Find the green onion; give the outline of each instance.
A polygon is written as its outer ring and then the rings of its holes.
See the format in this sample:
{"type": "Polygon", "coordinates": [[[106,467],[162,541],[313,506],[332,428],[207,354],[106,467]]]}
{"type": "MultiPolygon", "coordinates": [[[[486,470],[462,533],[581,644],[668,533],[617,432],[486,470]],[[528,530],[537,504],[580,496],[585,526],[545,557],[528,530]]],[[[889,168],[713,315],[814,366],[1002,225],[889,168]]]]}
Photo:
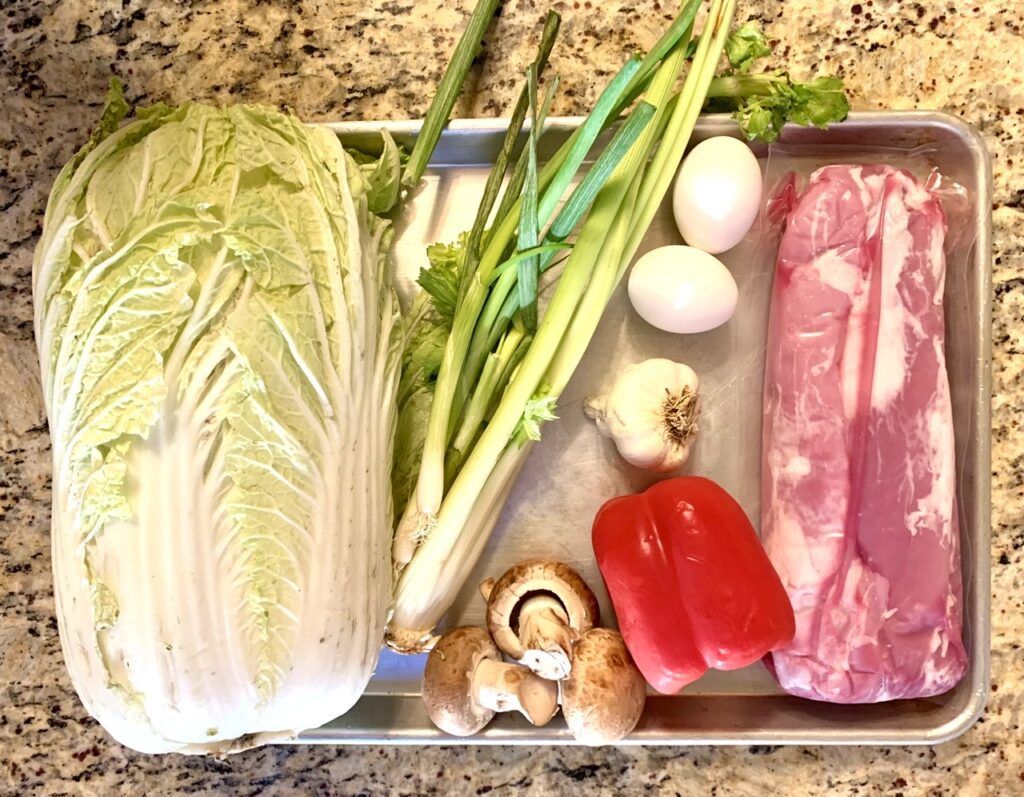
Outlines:
{"type": "MultiPolygon", "coordinates": [[[[526,173],[518,236],[518,251],[524,252],[537,247],[539,243],[537,148],[541,122],[541,115],[537,106],[537,76],[535,68],[531,65],[527,71],[527,81],[532,120],[526,152],[526,173]]],[[[531,332],[537,327],[537,281],[539,273],[539,261],[536,255],[519,260],[517,267],[519,296],[525,325],[531,332]]]]}
{"type": "Polygon", "coordinates": [[[467,27],[460,39],[451,58],[432,101],[403,173],[402,182],[408,189],[418,185],[461,91],[466,77],[481,46],[483,37],[498,6],[500,0],[480,0],[472,13],[467,27]]]}
{"type": "MultiPolygon", "coordinates": [[[[422,537],[425,532],[409,528],[416,514],[421,517],[414,522],[423,528],[430,526],[444,496],[444,455],[454,427],[453,418],[458,417],[469,391],[467,385],[475,381],[483,364],[483,355],[466,366],[466,359],[480,313],[487,298],[486,286],[492,273],[501,263],[519,223],[522,205],[521,197],[512,206],[507,216],[499,219],[482,252],[474,274],[466,273],[463,278],[465,285],[459,287],[462,294],[435,386],[415,495],[417,510],[406,509],[400,533],[402,539],[410,535],[422,537]]],[[[632,76],[639,67],[638,59],[631,59],[614,78],[594,107],[602,123],[584,123],[561,158],[552,160],[538,176],[538,192],[544,191],[538,208],[539,224],[546,224],[560,197],[553,194],[555,187],[569,185],[589,149],[588,141],[592,143],[632,76]]],[[[502,290],[511,289],[511,281],[501,278],[496,286],[502,290]]],[[[493,307],[493,316],[497,315],[503,300],[493,307]]]]}
{"type": "MultiPolygon", "coordinates": [[[[500,149],[488,177],[480,204],[468,239],[462,277],[473,272],[479,260],[479,251],[486,234],[486,224],[501,187],[514,148],[524,123],[529,104],[528,87],[524,86],[514,108],[500,149]]],[[[549,12],[546,18],[537,55],[533,64],[538,75],[542,73],[546,65],[560,26],[560,16],[555,12],[549,12]]],[[[469,280],[464,278],[460,282],[459,298],[463,298],[469,280]]]]}
{"type": "MultiPolygon", "coordinates": [[[[574,228],[614,168],[626,153],[655,112],[655,108],[647,103],[641,103],[619,130],[582,181],[572,193],[549,230],[549,238],[555,236],[566,237],[574,228]]],[[[476,433],[479,409],[493,398],[492,394],[497,386],[489,377],[488,366],[494,355],[486,354],[505,333],[505,329],[517,309],[525,306],[522,299],[524,279],[521,271],[519,277],[519,294],[512,293],[507,296],[498,317],[486,336],[486,349],[481,347],[476,354],[487,358],[476,385],[470,410],[470,422],[463,421],[462,428],[476,433]]],[[[543,271],[551,264],[554,255],[563,245],[549,243],[520,253],[507,260],[492,276],[497,277],[509,273],[511,263],[522,263],[526,256],[540,255],[539,270],[543,271]]],[[[472,438],[465,433],[456,436],[451,448],[460,458],[472,438]]],[[[536,302],[536,274],[530,274],[533,301],[536,302]]],[[[475,360],[473,346],[479,342],[475,336],[467,362],[471,363],[475,360]]],[[[524,321],[528,329],[534,329],[530,318],[524,314],[524,321]]],[[[486,322],[479,322],[478,331],[487,329],[486,322]]],[[[451,472],[452,464],[446,461],[446,474],[451,472]]],[[[469,382],[460,379],[460,387],[469,382]]]]}
{"type": "MultiPolygon", "coordinates": [[[[518,222],[519,200],[515,200],[496,233],[487,233],[479,259],[471,249],[463,252],[458,298],[450,335],[435,383],[417,483],[412,499],[402,514],[393,547],[393,555],[398,568],[412,553],[414,540],[422,535],[422,515],[430,516],[439,505],[444,491],[444,454],[454,428],[453,417],[459,417],[467,391],[457,392],[466,350],[473,330],[473,323],[485,300],[488,276],[508,245],[518,222]]],[[[501,151],[505,156],[492,170],[488,182],[490,202],[500,185],[518,130],[506,134],[501,151]]],[[[546,63],[558,28],[558,16],[548,14],[535,63],[538,73],[546,63]]],[[[480,213],[469,238],[475,241],[482,239],[487,215],[480,213]]],[[[554,170],[548,169],[539,176],[538,187],[541,191],[554,177],[554,170]]],[[[524,117],[528,99],[520,96],[524,117]]]]}
{"type": "MultiPolygon", "coordinates": [[[[571,195],[549,229],[547,241],[558,241],[568,236],[576,226],[600,189],[655,113],[655,107],[644,101],[632,113],[571,195]]],[[[519,294],[507,293],[499,286],[488,301],[504,298],[497,314],[492,320],[486,306],[482,320],[478,325],[479,337],[475,335],[467,362],[473,363],[483,349],[490,350],[503,333],[509,322],[521,306],[519,294]]],[[[554,251],[549,251],[540,258],[540,273],[546,271],[553,263],[554,251]]]]}
{"type": "Polygon", "coordinates": [[[648,102],[642,102],[619,129],[608,146],[601,154],[584,178],[573,192],[552,224],[547,236],[548,241],[562,241],[570,234],[607,180],[611,173],[633,144],[655,113],[656,108],[648,102]]]}
{"type": "Polygon", "coordinates": [[[671,111],[660,145],[642,179],[628,224],[621,229],[623,237],[616,247],[609,247],[609,252],[615,251],[617,256],[608,258],[596,272],[592,293],[585,298],[565,337],[564,342],[545,378],[556,396],[564,388],[582,357],[611,295],[638,249],[643,237],[664,197],[689,140],[722,51],[737,0],[714,0],[684,85],[677,98],[665,97],[665,109],[671,111]]]}
{"type": "Polygon", "coordinates": [[[638,199],[641,208],[635,217],[626,251],[626,259],[632,259],[674,176],[676,167],[681,160],[699,115],[722,53],[736,5],[736,0],[714,1],[711,6],[707,20],[685,82],[662,143],[645,174],[638,199]]]}
{"type": "MultiPolygon", "coordinates": [[[[503,333],[513,315],[523,306],[521,285],[519,292],[515,290],[518,273],[511,273],[503,264],[492,273],[489,284],[498,281],[492,288],[475,329],[456,395],[456,407],[460,406],[459,398],[466,395],[477,377],[485,357],[503,333]]],[[[550,227],[547,242],[568,236],[575,227],[614,168],[646,124],[653,112],[650,104],[642,103],[633,112],[571,195],[550,227]]],[[[553,263],[554,251],[542,256],[539,261],[539,272],[543,273],[553,263]]]]}
{"type": "Polygon", "coordinates": [[[540,218],[544,224],[551,216],[557,203],[565,192],[597,137],[611,116],[630,81],[640,68],[640,59],[633,57],[617,73],[598,99],[593,109],[581,126],[569,149],[565,159],[545,193],[538,211],[540,218]]]}
{"type": "Polygon", "coordinates": [[[513,269],[518,263],[527,258],[540,255],[542,265],[551,263],[554,254],[572,248],[572,244],[565,242],[550,242],[516,253],[503,262],[490,276],[489,284],[493,284],[504,274],[513,269]]]}
{"type": "Polygon", "coordinates": [[[496,352],[489,354],[471,401],[463,415],[458,431],[455,435],[446,465],[449,483],[460,466],[465,455],[475,442],[481,426],[493,408],[495,397],[503,391],[512,371],[521,359],[532,339],[521,325],[514,325],[505,335],[496,352]]]}
{"type": "Polygon", "coordinates": [[[399,575],[394,613],[389,628],[389,643],[401,649],[421,649],[474,566],[532,444],[586,348],[615,287],[619,283],[664,196],[686,146],[721,55],[737,0],[714,0],[678,100],[672,90],[687,58],[698,0],[688,0],[675,23],[643,62],[633,58],[604,91],[593,113],[536,175],[536,189],[540,196],[535,230],[532,205],[534,140],[522,159],[524,193],[511,200],[507,192],[455,319],[441,368],[451,378],[461,371],[459,403],[435,393],[432,410],[440,410],[434,431],[442,429],[430,462],[425,447],[417,493],[417,517],[408,508],[402,523],[413,522],[418,547],[404,560],[396,560],[399,575]],[[537,263],[550,263],[556,252],[535,250],[569,236],[581,218],[583,222],[532,339],[526,321],[532,320],[524,299],[535,301],[535,288],[519,260],[515,269],[506,264],[513,235],[537,263]],[[542,239],[540,234],[600,131],[645,87],[644,99],[595,162],[590,176],[582,180],[542,239]],[[418,495],[425,482],[434,492],[418,495]],[[453,435],[452,446],[444,446],[447,434],[453,435]]]}
{"type": "Polygon", "coordinates": [[[703,0],[688,0],[683,6],[679,15],[666,30],[643,59],[637,72],[627,87],[622,98],[615,108],[613,118],[617,117],[644,91],[659,65],[681,40],[689,42],[697,12],[703,0]]]}

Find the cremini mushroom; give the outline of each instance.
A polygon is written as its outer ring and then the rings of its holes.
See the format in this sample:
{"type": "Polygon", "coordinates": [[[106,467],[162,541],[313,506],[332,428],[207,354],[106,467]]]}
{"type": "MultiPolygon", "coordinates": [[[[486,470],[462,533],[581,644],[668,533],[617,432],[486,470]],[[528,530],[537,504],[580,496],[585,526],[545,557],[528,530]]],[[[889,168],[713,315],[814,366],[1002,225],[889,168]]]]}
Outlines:
{"type": "Polygon", "coordinates": [[[561,684],[561,701],[565,721],[575,739],[587,745],[609,744],[620,740],[636,727],[642,713],[646,697],[646,683],[631,657],[620,634],[612,630],[595,628],[582,635],[575,645],[572,672],[561,684]]]}
{"type": "Polygon", "coordinates": [[[561,680],[570,674],[573,642],[599,622],[599,608],[595,596],[579,574],[566,564],[542,559],[531,559],[515,565],[495,581],[490,578],[481,585],[481,592],[487,601],[486,623],[493,640],[504,653],[546,679],[561,680]]]}
{"type": "Polygon", "coordinates": [[[453,629],[438,640],[428,656],[424,672],[422,695],[430,719],[439,729],[456,736],[468,736],[482,730],[491,720],[496,712],[518,710],[534,725],[545,725],[558,710],[558,684],[544,680],[523,666],[502,662],[500,652],[483,628],[464,626],[453,629]]]}

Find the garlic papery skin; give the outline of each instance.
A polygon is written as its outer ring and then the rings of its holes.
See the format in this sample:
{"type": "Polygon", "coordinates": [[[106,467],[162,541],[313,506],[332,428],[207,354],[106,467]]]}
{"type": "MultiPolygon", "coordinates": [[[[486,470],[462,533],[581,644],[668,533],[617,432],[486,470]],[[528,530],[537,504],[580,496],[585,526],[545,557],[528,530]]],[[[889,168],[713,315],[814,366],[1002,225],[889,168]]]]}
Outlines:
{"type": "Polygon", "coordinates": [[[697,374],[687,365],[660,358],[626,366],[606,396],[588,399],[584,404],[584,412],[596,422],[600,432],[613,440],[622,458],[637,467],[660,472],[674,471],[685,463],[698,429],[697,420],[699,409],[699,380],[697,374]]]}

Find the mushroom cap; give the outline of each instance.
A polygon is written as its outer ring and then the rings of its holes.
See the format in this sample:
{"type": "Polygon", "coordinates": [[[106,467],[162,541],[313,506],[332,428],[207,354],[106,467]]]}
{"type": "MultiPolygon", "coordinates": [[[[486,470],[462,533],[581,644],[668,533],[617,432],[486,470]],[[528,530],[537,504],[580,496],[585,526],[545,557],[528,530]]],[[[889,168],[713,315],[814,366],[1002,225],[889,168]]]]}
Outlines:
{"type": "Polygon", "coordinates": [[[487,628],[496,645],[510,657],[517,660],[522,659],[526,652],[518,636],[518,608],[524,600],[532,594],[551,594],[565,607],[571,629],[583,635],[599,622],[599,606],[595,596],[581,576],[572,567],[560,562],[538,558],[523,561],[506,571],[494,584],[489,595],[486,616],[487,628]]]}
{"type": "Polygon", "coordinates": [[[500,660],[500,653],[484,628],[463,626],[450,631],[439,639],[428,656],[424,671],[422,697],[431,721],[441,730],[454,736],[467,736],[477,733],[491,721],[495,712],[477,705],[473,697],[473,676],[479,662],[487,658],[500,660]]]}
{"type": "Polygon", "coordinates": [[[607,629],[594,628],[583,635],[574,647],[572,672],[562,684],[562,708],[566,723],[576,740],[589,745],[606,744],[620,740],[636,727],[642,713],[646,697],[646,682],[631,657],[622,637],[618,632],[607,629]]]}

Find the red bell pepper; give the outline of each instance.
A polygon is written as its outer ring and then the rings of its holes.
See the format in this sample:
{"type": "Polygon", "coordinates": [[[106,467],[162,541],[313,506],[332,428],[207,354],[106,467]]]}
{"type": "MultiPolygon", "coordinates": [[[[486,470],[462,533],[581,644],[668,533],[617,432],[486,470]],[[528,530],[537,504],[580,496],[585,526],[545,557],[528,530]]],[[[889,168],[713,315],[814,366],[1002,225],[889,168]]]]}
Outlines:
{"type": "Polygon", "coordinates": [[[710,669],[729,670],[745,667],[792,640],[795,631],[793,610],[783,587],[743,509],[723,488],[703,477],[682,477],[659,482],[642,494],[610,499],[595,516],[592,536],[597,562],[607,586],[627,647],[647,681],[661,693],[674,694],[710,669]]]}

